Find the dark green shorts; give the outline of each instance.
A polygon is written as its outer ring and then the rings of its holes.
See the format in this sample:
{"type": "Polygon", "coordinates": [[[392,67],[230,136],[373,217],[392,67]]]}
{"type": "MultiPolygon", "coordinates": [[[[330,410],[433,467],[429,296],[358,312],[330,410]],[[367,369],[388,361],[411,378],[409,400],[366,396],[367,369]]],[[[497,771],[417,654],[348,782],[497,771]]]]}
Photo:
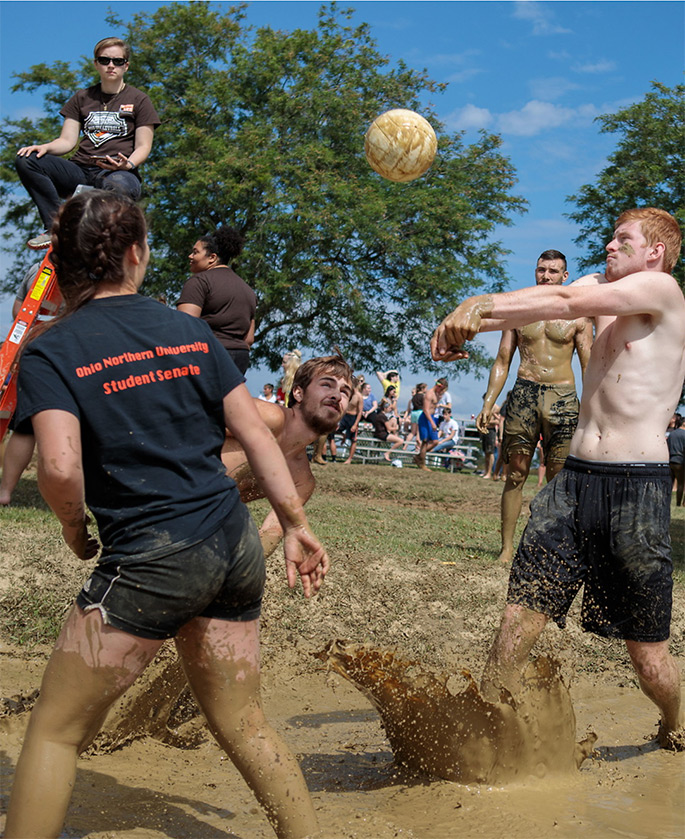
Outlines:
{"type": "Polygon", "coordinates": [[[543,384],[519,378],[507,398],[503,440],[503,450],[505,462],[509,462],[511,454],[524,454],[532,458],[539,440],[542,436],[545,463],[553,461],[561,463],[565,462],[578,419],[579,403],[574,387],[567,385],[543,384]]]}

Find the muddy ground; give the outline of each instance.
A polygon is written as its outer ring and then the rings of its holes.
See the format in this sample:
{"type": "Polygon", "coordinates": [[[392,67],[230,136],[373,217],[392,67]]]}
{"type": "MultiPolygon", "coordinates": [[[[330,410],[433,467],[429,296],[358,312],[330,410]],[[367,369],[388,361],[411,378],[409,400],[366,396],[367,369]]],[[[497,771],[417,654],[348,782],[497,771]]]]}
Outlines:
{"type": "MultiPolygon", "coordinates": [[[[419,474],[416,470],[330,465],[317,471],[321,490],[311,504],[310,518],[329,548],[334,565],[320,597],[309,603],[284,588],[281,553],[271,557],[263,623],[263,691],[266,713],[298,755],[323,825],[334,836],[349,839],[462,839],[547,839],[551,837],[683,837],[685,830],[685,757],[658,749],[655,740],[657,712],[639,690],[621,643],[587,637],[579,630],[576,605],[566,630],[547,629],[537,649],[560,660],[575,710],[578,740],[591,728],[598,734],[595,751],[579,770],[560,775],[537,771],[503,786],[467,785],[416,775],[396,764],[379,716],[367,698],[349,682],[327,670],[315,655],[332,639],[345,639],[395,651],[428,667],[459,673],[465,667],[478,677],[503,604],[508,571],[496,561],[500,486],[469,475],[419,474]]],[[[274,833],[240,777],[207,735],[191,748],[178,748],[146,736],[112,752],[91,754],[80,760],[76,787],[63,836],[96,839],[265,839],[274,833]]],[[[14,515],[4,515],[0,539],[1,591],[6,610],[26,601],[7,595],[36,581],[59,586],[66,605],[89,571],[60,546],[56,526],[42,534],[28,533],[21,506],[38,505],[29,478],[20,485],[14,515]]],[[[49,645],[18,646],[7,629],[0,639],[1,696],[26,695],[39,686],[49,645]]],[[[0,722],[0,812],[4,813],[12,773],[28,714],[10,712],[0,722]]],[[[671,647],[682,669],[685,660],[685,589],[677,582],[671,647]]],[[[682,530],[685,520],[678,510],[673,526],[682,530]]]]}

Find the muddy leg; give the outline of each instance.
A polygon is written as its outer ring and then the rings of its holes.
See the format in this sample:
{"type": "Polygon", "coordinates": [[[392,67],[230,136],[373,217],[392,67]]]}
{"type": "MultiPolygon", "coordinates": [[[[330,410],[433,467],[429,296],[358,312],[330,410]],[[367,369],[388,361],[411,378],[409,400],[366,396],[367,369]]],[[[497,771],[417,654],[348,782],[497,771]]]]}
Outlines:
{"type": "Polygon", "coordinates": [[[668,641],[650,643],[644,642],[626,641],[627,648],[642,689],[646,696],[656,704],[661,714],[661,727],[660,738],[663,746],[675,748],[679,740],[681,751],[685,746],[685,714],[681,706],[680,672],[678,666],[668,650],[668,641]],[[681,737],[673,737],[678,731],[681,737]]]}
{"type": "Polygon", "coordinates": [[[493,642],[483,674],[481,684],[481,694],[490,701],[498,701],[501,687],[505,688],[514,696],[518,695],[521,685],[521,677],[530,652],[549,619],[546,616],[515,604],[508,604],[505,608],[498,632],[493,642]]]}
{"type": "Polygon", "coordinates": [[[162,642],[139,638],[104,625],[98,611],[86,614],[74,606],[66,621],[44,674],[39,698],[32,712],[20,757],[16,768],[6,823],[5,839],[18,839],[59,837],[74,785],[77,756],[95,735],[112,703],[127,689],[155,655],[162,642]]]}
{"type": "Polygon", "coordinates": [[[279,839],[301,839],[318,831],[318,825],[311,798],[297,761],[288,747],[266,721],[261,707],[259,665],[259,621],[236,622],[196,618],[183,627],[176,640],[188,680],[214,736],[238,769],[264,809],[279,839]]]}
{"type": "Polygon", "coordinates": [[[512,562],[514,549],[514,539],[516,524],[522,508],[522,493],[530,470],[531,458],[528,454],[514,453],[510,455],[507,477],[501,500],[501,531],[502,545],[499,560],[504,563],[512,562]]]}

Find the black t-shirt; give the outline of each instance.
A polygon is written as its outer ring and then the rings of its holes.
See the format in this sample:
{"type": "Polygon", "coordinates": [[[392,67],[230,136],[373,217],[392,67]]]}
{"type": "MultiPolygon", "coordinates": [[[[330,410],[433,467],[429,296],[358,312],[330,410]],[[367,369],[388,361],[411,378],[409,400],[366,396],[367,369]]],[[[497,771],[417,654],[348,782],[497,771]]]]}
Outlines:
{"type": "Polygon", "coordinates": [[[44,410],[57,409],[72,413],[80,420],[86,501],[98,523],[104,558],[131,556],[153,558],[199,542],[217,530],[239,498],[235,483],[227,476],[219,455],[225,434],[223,397],[244,381],[228,354],[219,346],[205,322],[181,314],[149,298],[134,294],[93,300],[31,342],[22,355],[18,379],[18,423],[44,410]]]}

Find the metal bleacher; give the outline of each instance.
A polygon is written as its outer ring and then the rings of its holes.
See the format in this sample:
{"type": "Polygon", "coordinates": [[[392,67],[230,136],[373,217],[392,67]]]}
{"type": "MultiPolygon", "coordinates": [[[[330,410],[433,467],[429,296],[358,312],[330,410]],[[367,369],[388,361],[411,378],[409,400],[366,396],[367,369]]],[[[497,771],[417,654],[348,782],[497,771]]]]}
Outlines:
{"type": "MultiPolygon", "coordinates": [[[[473,420],[456,417],[460,423],[463,433],[455,447],[450,452],[428,453],[425,464],[432,468],[447,467],[450,472],[467,471],[475,471],[481,450],[479,435],[473,420]]],[[[401,463],[402,466],[413,465],[413,459],[416,453],[412,440],[407,451],[402,447],[391,451],[389,461],[384,454],[390,451],[390,445],[373,437],[372,433],[373,427],[370,423],[361,422],[359,426],[356,449],[352,463],[391,465],[393,461],[401,463]]],[[[346,443],[344,447],[342,434],[334,437],[337,449],[337,461],[346,460],[349,450],[346,443]]]]}

